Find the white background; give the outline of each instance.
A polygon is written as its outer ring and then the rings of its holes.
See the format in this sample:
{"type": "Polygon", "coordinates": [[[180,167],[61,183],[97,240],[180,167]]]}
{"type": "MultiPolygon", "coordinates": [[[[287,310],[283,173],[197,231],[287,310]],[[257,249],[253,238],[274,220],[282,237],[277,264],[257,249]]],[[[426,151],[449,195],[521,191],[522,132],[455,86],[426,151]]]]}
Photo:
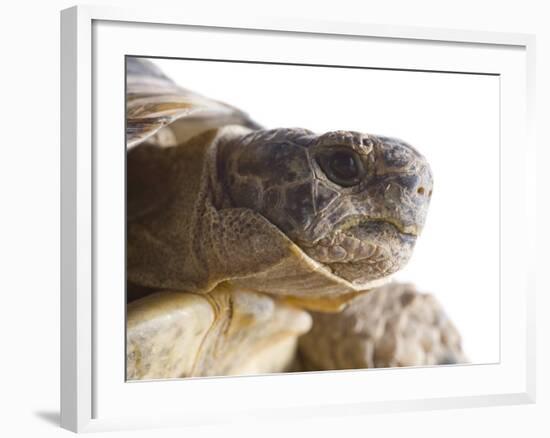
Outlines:
{"type": "Polygon", "coordinates": [[[343,129],[398,137],[410,143],[426,156],[434,173],[434,192],[425,230],[407,267],[395,276],[396,280],[414,282],[420,290],[434,293],[461,332],[465,352],[472,363],[499,362],[499,166],[499,78],[495,76],[402,71],[332,68],[165,59],[153,59],[155,63],[170,77],[183,86],[202,94],[237,106],[266,128],[299,126],[320,133],[332,130],[343,129]]]}
{"type": "MultiPolygon", "coordinates": [[[[3,154],[0,166],[0,183],[3,205],[0,218],[3,309],[0,325],[3,346],[0,367],[3,382],[0,399],[2,416],[1,427],[5,436],[57,436],[70,434],[58,429],[59,309],[59,86],[59,49],[58,10],[73,3],[57,0],[49,2],[30,1],[4,6],[1,20],[3,57],[0,86],[2,100],[3,154]]],[[[538,108],[540,225],[550,222],[547,209],[543,209],[542,201],[547,199],[548,182],[543,176],[546,170],[548,135],[544,121],[549,119],[550,35],[544,3],[530,0],[509,2],[463,0],[452,4],[425,0],[352,3],[344,0],[324,6],[315,2],[280,1],[264,4],[234,0],[224,8],[229,15],[240,6],[250,14],[306,17],[310,18],[400,24],[538,33],[538,108]]],[[[547,414],[550,409],[549,361],[548,320],[545,316],[550,307],[545,282],[539,277],[538,312],[538,369],[539,395],[537,405],[338,418],[315,419],[260,426],[253,424],[224,428],[225,436],[310,436],[358,435],[459,437],[468,436],[549,436],[547,414]]],[[[219,429],[205,427],[191,431],[133,432],[112,433],[104,436],[219,436],[219,429]]],[[[544,273],[548,263],[548,236],[539,233],[539,272],[544,273]]],[[[98,3],[152,6],[149,1],[103,2],[98,3]]],[[[156,1],[155,5],[182,7],[182,1],[156,1]]],[[[198,2],[189,2],[185,7],[199,7],[198,2]]],[[[214,7],[205,2],[201,8],[207,10],[214,7]]]]}

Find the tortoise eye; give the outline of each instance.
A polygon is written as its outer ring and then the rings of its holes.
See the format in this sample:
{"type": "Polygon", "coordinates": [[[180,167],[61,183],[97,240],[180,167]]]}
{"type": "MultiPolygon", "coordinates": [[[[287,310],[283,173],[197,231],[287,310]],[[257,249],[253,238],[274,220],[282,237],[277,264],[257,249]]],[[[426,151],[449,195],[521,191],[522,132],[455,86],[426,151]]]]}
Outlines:
{"type": "Polygon", "coordinates": [[[360,182],[364,169],[361,161],[359,157],[354,151],[346,150],[337,150],[322,154],[318,159],[318,162],[323,171],[328,177],[333,182],[344,187],[349,187],[357,184],[360,182]]]}

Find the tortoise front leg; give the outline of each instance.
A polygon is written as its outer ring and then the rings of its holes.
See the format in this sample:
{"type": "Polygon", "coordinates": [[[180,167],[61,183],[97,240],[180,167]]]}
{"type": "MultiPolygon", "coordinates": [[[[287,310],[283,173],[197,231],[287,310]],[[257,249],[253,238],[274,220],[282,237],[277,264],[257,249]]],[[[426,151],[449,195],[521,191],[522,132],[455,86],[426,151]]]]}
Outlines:
{"type": "Polygon", "coordinates": [[[447,364],[468,362],[461,348],[461,340],[458,332],[437,301],[432,295],[420,293],[410,284],[392,283],[355,297],[341,313],[322,313],[312,312],[313,324],[311,331],[300,338],[299,345],[299,356],[305,370],[334,370],[447,364]]]}

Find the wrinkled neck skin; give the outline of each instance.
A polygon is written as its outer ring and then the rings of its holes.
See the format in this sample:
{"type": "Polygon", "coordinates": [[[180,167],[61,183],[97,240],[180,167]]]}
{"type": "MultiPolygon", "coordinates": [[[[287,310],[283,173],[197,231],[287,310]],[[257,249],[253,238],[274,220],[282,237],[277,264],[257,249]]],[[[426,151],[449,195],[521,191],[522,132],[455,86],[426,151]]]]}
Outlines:
{"type": "MultiPolygon", "coordinates": [[[[127,278],[130,283],[154,289],[169,289],[200,293],[209,292],[221,282],[246,278],[269,271],[273,266],[280,266],[282,261],[294,257],[296,246],[272,224],[258,213],[248,208],[229,207],[225,192],[217,173],[217,147],[220,139],[234,138],[234,130],[225,128],[206,132],[179,146],[163,149],[153,146],[142,145],[134,149],[129,156],[129,186],[137,192],[128,194],[129,211],[127,229],[127,278]],[[145,202],[141,202],[140,193],[144,193],[145,202]],[[151,193],[139,190],[140,186],[151,193]]],[[[289,292],[278,287],[277,292],[289,292]]]]}

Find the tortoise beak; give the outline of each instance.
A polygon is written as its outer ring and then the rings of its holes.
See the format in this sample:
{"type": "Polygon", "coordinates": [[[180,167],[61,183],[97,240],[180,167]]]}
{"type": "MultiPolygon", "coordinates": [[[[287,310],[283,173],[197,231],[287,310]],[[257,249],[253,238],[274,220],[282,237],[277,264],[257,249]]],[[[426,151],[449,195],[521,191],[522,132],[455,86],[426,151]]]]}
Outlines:
{"type": "Polygon", "coordinates": [[[399,140],[381,137],[376,149],[378,173],[369,190],[369,196],[379,201],[375,204],[380,205],[380,210],[374,215],[394,225],[402,233],[416,236],[420,235],[424,225],[433,190],[433,178],[431,170],[425,158],[411,146],[399,140]]]}

